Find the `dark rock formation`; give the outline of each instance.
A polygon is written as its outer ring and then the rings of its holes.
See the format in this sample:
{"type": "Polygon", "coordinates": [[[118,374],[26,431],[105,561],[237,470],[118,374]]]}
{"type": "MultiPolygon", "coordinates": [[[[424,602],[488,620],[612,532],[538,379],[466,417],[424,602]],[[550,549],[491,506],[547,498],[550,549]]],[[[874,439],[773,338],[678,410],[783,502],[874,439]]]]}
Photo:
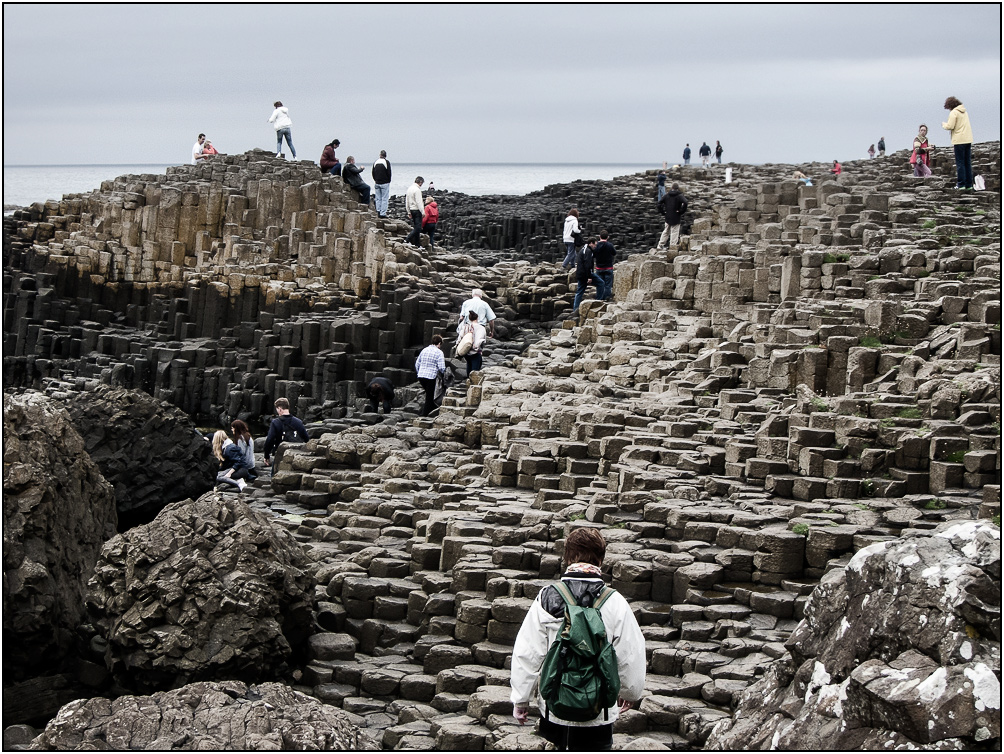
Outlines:
{"type": "Polygon", "coordinates": [[[85,617],[84,594],[102,544],[115,534],[116,514],[113,491],[85,450],[84,443],[60,405],[40,394],[31,392],[20,395],[4,395],[3,446],[3,664],[5,684],[59,668],[76,645],[76,629],[85,617]]]}
{"type": "Polygon", "coordinates": [[[217,464],[211,449],[190,418],[182,411],[141,391],[98,385],[89,390],[52,394],[62,397],[75,427],[83,438],[88,453],[114,488],[119,515],[119,529],[124,530],[135,524],[149,522],[166,504],[190,498],[194,499],[211,489],[215,483],[217,464]]]}
{"type": "Polygon", "coordinates": [[[347,713],[277,683],[266,683],[250,686],[238,681],[194,683],[174,690],[146,696],[123,696],[113,700],[101,698],[78,700],[66,705],[30,745],[30,750],[74,750],[89,749],[112,750],[207,751],[215,750],[252,751],[278,750],[293,751],[326,751],[375,750],[379,748],[351,722],[347,713]]]}
{"type": "Polygon", "coordinates": [[[110,540],[101,551],[86,602],[101,635],[107,640],[106,660],[115,677],[127,688],[156,689],[196,680],[230,678],[252,681],[267,679],[282,671],[296,648],[304,642],[310,625],[315,583],[305,553],[286,531],[274,526],[268,516],[250,509],[242,500],[213,491],[194,501],[169,504],[150,524],[139,526],[110,540]]]}
{"type": "Polygon", "coordinates": [[[924,747],[1000,750],[1001,553],[999,527],[974,521],[943,523],[932,536],[920,535],[896,542],[880,542],[861,549],[844,569],[832,570],[810,596],[803,619],[787,644],[790,654],[779,660],[761,680],[740,694],[733,719],[718,725],[707,742],[710,749],[896,749],[924,747]]]}

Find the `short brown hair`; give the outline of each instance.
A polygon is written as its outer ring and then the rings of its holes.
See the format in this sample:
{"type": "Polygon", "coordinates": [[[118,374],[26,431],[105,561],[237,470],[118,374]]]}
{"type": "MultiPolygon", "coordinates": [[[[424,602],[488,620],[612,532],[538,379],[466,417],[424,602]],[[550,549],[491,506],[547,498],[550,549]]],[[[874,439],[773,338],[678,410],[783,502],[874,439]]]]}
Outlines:
{"type": "Polygon", "coordinates": [[[570,533],[566,539],[564,547],[564,559],[566,566],[574,563],[583,562],[598,566],[602,565],[605,554],[606,542],[599,530],[592,527],[581,527],[570,533]]]}
{"type": "Polygon", "coordinates": [[[573,208],[569,210],[568,215],[569,216],[573,216],[577,218],[579,217],[579,213],[578,210],[573,208]]]}
{"type": "Polygon", "coordinates": [[[944,105],[944,109],[951,110],[963,104],[955,96],[951,96],[946,99],[944,105]]]}
{"type": "Polygon", "coordinates": [[[443,340],[441,335],[435,334],[437,335],[433,335],[431,342],[435,346],[442,344],[443,340]]]}
{"type": "Polygon", "coordinates": [[[600,239],[603,240],[607,240],[609,237],[609,232],[605,230],[601,230],[599,234],[600,239]]]}
{"type": "Polygon", "coordinates": [[[274,407],[278,409],[282,409],[289,410],[290,406],[288,399],[284,397],[280,397],[274,401],[274,407]]]}

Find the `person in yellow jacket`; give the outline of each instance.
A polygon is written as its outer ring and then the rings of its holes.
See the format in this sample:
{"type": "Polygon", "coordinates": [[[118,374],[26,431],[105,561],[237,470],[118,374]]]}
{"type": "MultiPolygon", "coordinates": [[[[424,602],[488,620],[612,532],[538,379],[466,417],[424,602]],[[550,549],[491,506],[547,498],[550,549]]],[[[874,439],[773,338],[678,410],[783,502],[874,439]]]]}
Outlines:
{"type": "Polygon", "coordinates": [[[943,128],[951,132],[951,139],[954,149],[957,174],[957,189],[973,189],[972,148],[973,137],[968,114],[963,104],[952,95],[944,102],[944,109],[951,111],[947,121],[942,124],[943,128]]]}

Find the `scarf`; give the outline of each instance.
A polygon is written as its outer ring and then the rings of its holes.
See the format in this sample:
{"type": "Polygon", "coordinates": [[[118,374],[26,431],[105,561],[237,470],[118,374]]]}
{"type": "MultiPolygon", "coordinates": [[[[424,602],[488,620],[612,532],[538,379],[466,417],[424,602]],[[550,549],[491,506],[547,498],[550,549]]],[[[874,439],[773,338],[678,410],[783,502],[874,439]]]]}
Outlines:
{"type": "Polygon", "coordinates": [[[592,564],[581,562],[571,564],[567,567],[564,575],[575,574],[580,574],[598,577],[602,576],[601,568],[592,564]]]}

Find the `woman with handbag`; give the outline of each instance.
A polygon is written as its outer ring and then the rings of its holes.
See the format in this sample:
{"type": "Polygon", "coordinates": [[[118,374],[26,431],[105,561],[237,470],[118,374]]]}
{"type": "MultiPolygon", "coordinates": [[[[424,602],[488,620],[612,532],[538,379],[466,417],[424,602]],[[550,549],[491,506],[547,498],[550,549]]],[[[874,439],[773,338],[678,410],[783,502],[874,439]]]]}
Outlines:
{"type": "Polygon", "coordinates": [[[472,372],[480,371],[482,364],[482,349],[487,337],[486,328],[478,322],[478,312],[471,310],[468,316],[468,322],[464,328],[457,349],[457,354],[464,357],[467,365],[467,374],[468,380],[472,372]]]}
{"type": "Polygon", "coordinates": [[[931,175],[930,164],[930,147],[928,139],[928,129],[926,125],[922,124],[919,128],[919,133],[915,138],[913,144],[913,151],[910,158],[910,162],[914,165],[914,177],[927,177],[931,175]]]}

